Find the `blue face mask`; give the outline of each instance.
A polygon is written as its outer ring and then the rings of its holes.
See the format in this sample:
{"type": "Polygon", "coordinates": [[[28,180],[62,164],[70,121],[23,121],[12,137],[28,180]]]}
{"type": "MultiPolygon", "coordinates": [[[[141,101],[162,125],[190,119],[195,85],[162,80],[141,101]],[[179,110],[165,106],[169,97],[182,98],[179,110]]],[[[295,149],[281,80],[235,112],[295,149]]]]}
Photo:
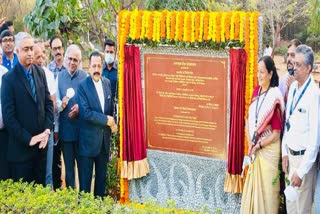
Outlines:
{"type": "Polygon", "coordinates": [[[109,53],[105,53],[105,62],[108,64],[112,64],[114,61],[114,55],[109,53]]]}

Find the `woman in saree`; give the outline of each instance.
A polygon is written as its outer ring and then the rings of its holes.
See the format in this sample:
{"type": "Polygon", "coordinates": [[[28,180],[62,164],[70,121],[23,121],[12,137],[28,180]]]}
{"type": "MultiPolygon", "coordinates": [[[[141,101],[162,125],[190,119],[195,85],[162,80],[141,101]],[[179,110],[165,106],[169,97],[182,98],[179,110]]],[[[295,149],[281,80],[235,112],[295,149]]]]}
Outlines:
{"type": "Polygon", "coordinates": [[[249,109],[248,119],[247,123],[249,140],[249,149],[248,154],[252,161],[249,167],[244,187],[241,204],[241,213],[246,214],[274,214],[278,213],[280,198],[280,183],[273,184],[273,180],[278,174],[278,167],[280,159],[280,134],[282,129],[284,109],[284,100],[278,87],[279,79],[273,59],[269,56],[264,56],[259,60],[257,77],[259,85],[254,89],[251,102],[249,109]]]}

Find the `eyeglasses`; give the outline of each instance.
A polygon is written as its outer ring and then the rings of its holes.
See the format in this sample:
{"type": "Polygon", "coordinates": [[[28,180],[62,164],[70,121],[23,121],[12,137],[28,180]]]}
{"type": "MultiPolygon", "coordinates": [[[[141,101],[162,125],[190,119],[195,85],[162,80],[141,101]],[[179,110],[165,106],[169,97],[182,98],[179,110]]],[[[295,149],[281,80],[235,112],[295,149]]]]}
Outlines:
{"type": "Polygon", "coordinates": [[[287,57],[291,56],[293,59],[295,57],[295,53],[287,53],[286,56],[287,57]]]}
{"type": "Polygon", "coordinates": [[[70,57],[66,58],[71,62],[73,61],[74,63],[78,63],[80,61],[78,59],[70,57]]]}
{"type": "Polygon", "coordinates": [[[303,63],[299,63],[295,62],[294,64],[294,68],[300,68],[305,64],[303,63]]]}
{"type": "Polygon", "coordinates": [[[2,39],[2,43],[13,43],[14,41],[15,40],[11,38],[9,39],[2,39]]]}

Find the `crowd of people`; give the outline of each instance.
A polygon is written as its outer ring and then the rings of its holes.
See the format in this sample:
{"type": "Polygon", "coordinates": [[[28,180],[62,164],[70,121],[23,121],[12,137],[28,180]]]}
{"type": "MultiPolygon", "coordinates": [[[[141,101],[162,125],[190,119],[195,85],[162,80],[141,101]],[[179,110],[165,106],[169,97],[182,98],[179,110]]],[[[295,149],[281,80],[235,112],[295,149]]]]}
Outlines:
{"type": "Polygon", "coordinates": [[[61,176],[61,155],[65,166],[65,186],[75,188],[75,168],[79,173],[79,185],[80,191],[90,192],[94,164],[95,174],[94,196],[103,196],[107,195],[106,188],[107,164],[110,153],[111,134],[117,131],[115,111],[115,105],[117,94],[117,67],[115,62],[116,54],[115,42],[109,39],[105,41],[103,54],[94,50],[89,57],[89,68],[87,72],[82,69],[82,56],[80,47],[74,44],[69,45],[64,53],[63,40],[58,36],[52,37],[49,42],[51,55],[53,59],[47,66],[46,63],[48,56],[44,43],[25,32],[20,32],[14,36],[14,31],[5,28],[0,35],[0,87],[1,91],[0,112],[0,181],[11,178],[15,181],[23,180],[49,186],[53,189],[61,188],[62,183],[61,176]]]}
{"type": "Polygon", "coordinates": [[[269,56],[265,56],[260,59],[258,65],[258,86],[254,89],[248,115],[247,127],[250,145],[249,146],[250,163],[242,196],[241,213],[245,214],[252,213],[278,213],[280,201],[280,181],[274,182],[278,175],[278,169],[279,161],[282,160],[282,169],[285,174],[286,186],[285,192],[287,213],[294,214],[300,214],[311,213],[313,203],[315,213],[320,213],[320,177],[317,160],[320,142],[318,127],[319,127],[319,98],[320,92],[311,75],[313,69],[314,57],[313,51],[309,46],[301,44],[298,40],[294,39],[289,43],[287,54],[287,68],[288,72],[279,79],[273,59],[269,56]]]}

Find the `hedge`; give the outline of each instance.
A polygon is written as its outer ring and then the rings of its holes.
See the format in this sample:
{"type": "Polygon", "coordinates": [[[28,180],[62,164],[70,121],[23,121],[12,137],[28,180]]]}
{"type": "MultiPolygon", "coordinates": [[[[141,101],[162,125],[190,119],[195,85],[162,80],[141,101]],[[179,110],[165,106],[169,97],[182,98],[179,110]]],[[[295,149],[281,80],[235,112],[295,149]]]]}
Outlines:
{"type": "MultiPolygon", "coordinates": [[[[12,180],[0,181],[0,213],[10,213],[14,214],[19,213],[55,213],[59,214],[70,213],[88,214],[103,213],[137,213],[141,214],[146,213],[195,213],[194,211],[178,209],[174,207],[175,205],[174,201],[167,201],[166,207],[162,207],[157,203],[151,201],[147,201],[142,204],[137,202],[130,203],[125,205],[121,205],[113,200],[111,197],[95,198],[92,194],[81,192],[71,189],[59,189],[55,191],[51,191],[49,187],[45,187],[31,183],[21,182],[13,182],[12,180]]],[[[208,211],[204,210],[201,212],[204,213],[208,211]]]]}

